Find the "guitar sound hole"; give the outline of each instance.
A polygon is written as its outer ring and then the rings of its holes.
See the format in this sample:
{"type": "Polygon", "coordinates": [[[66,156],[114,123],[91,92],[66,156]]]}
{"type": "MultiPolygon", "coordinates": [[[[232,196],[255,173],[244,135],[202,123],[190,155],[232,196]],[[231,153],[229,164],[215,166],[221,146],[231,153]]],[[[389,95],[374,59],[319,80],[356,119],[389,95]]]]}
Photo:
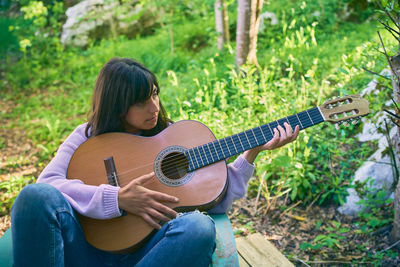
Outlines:
{"type": "Polygon", "coordinates": [[[179,179],[183,177],[187,174],[188,165],[188,161],[185,155],[181,153],[177,152],[173,152],[165,156],[161,163],[161,170],[166,177],[170,179],[179,179]]]}

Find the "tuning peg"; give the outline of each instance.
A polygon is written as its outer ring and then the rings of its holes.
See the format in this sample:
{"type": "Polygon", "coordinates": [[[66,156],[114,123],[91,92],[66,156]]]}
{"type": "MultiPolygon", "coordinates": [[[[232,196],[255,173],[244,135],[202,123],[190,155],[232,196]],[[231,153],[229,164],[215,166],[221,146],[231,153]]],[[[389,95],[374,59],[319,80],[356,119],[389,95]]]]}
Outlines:
{"type": "Polygon", "coordinates": [[[352,122],[353,125],[357,124],[361,119],[361,117],[359,116],[357,117],[355,117],[352,122]]]}
{"type": "Polygon", "coordinates": [[[349,126],[349,123],[346,121],[345,122],[344,120],[343,125],[347,127],[349,126]]]}
{"type": "Polygon", "coordinates": [[[340,124],[339,123],[335,124],[336,131],[337,130],[341,129],[340,128],[340,124]]]}

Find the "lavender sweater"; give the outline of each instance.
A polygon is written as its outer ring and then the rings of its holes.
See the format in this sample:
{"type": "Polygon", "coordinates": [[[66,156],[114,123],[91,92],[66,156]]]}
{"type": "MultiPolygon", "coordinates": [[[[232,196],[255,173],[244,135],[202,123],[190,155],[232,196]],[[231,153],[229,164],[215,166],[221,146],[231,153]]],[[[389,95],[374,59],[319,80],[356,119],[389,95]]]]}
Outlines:
{"type": "MultiPolygon", "coordinates": [[[[77,212],[88,217],[99,219],[108,219],[122,216],[118,204],[118,193],[119,187],[103,184],[98,186],[88,185],[79,180],[72,180],[66,179],[67,169],[71,158],[76,149],[87,140],[85,133],[86,123],[79,126],[73,131],[59,148],[56,155],[46,167],[40,175],[37,181],[39,183],[47,183],[58,189],[77,212]]],[[[254,171],[254,165],[249,163],[242,157],[238,157],[233,163],[228,165],[228,176],[229,182],[226,194],[220,203],[209,211],[211,213],[224,213],[229,210],[234,200],[244,196],[247,189],[247,183],[254,171]]]]}

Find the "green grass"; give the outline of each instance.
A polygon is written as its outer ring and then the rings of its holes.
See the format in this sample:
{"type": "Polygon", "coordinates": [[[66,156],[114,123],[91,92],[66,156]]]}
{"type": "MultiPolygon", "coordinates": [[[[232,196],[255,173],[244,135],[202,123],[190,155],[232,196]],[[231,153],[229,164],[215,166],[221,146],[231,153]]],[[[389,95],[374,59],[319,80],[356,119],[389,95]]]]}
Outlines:
{"type": "Polygon", "coordinates": [[[18,47],[17,37],[11,32],[10,33],[9,27],[15,23],[15,19],[12,19],[5,17],[0,16],[0,59],[2,59],[6,57],[7,56],[7,52],[15,51],[18,47]]]}

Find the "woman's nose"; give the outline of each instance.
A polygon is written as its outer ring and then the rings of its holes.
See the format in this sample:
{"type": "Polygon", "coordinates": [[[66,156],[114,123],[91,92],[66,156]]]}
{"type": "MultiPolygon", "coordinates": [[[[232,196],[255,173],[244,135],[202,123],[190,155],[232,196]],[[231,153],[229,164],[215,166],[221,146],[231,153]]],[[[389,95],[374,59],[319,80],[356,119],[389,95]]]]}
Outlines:
{"type": "Polygon", "coordinates": [[[151,99],[151,101],[149,109],[150,112],[153,113],[159,112],[159,103],[158,99],[151,99]]]}

